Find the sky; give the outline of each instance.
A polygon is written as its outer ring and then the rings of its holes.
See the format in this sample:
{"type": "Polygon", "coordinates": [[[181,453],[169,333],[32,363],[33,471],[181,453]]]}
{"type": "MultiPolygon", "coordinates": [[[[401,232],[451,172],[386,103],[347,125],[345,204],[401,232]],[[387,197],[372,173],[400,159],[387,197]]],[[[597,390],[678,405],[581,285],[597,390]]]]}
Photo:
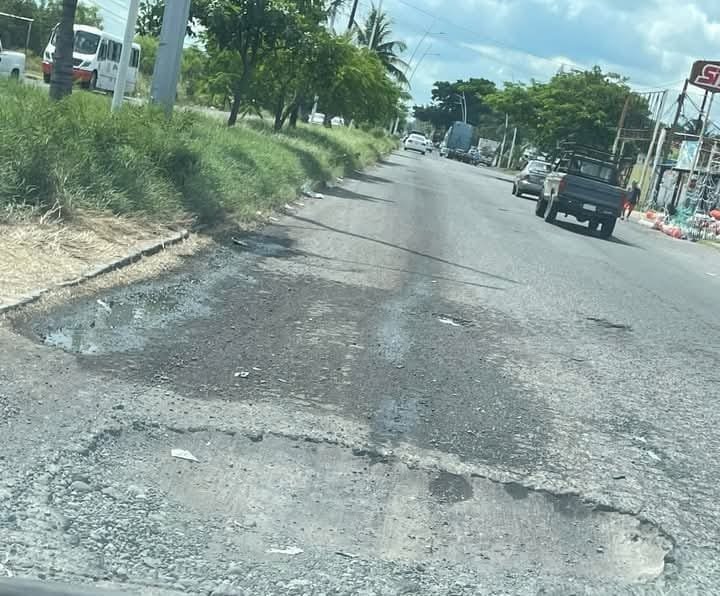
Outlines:
{"type": "MultiPolygon", "coordinates": [[[[393,20],[395,37],[407,42],[406,61],[414,54],[409,73],[414,73],[411,92],[415,103],[429,103],[433,83],[438,80],[454,80],[472,77],[488,78],[500,85],[506,81],[522,82],[547,80],[561,68],[588,68],[596,65],[629,78],[631,86],[640,92],[664,88],[679,89],[694,60],[720,58],[720,0],[383,0],[383,8],[393,20]]],[[[128,0],[84,0],[102,6],[106,28],[120,34],[128,0]]],[[[361,20],[379,0],[359,0],[358,15],[361,20]]],[[[336,21],[338,26],[344,21],[341,13],[336,21]]]]}

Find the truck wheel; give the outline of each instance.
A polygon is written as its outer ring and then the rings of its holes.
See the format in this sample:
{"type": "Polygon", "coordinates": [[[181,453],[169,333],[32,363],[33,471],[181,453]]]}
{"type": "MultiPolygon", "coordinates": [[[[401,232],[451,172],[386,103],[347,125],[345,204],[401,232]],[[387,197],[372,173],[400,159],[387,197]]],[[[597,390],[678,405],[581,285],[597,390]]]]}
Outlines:
{"type": "Polygon", "coordinates": [[[19,80],[20,76],[20,71],[17,69],[13,69],[10,75],[11,79],[16,81],[19,80]]]}
{"type": "Polygon", "coordinates": [[[588,223],[588,227],[590,235],[594,235],[596,234],[598,229],[599,223],[597,220],[590,220],[588,223]]]}
{"type": "Polygon", "coordinates": [[[547,202],[542,194],[541,194],[538,199],[536,204],[535,213],[538,217],[544,217],[547,206],[547,202]]]}
{"type": "Polygon", "coordinates": [[[557,209],[557,202],[554,195],[552,195],[549,202],[544,218],[547,223],[554,223],[558,212],[557,209]]]}
{"type": "Polygon", "coordinates": [[[43,73],[43,80],[45,84],[50,84],[51,80],[51,75],[48,73],[43,73]]]}
{"type": "Polygon", "coordinates": [[[609,239],[613,234],[616,223],[616,218],[611,218],[613,219],[608,219],[601,222],[600,229],[600,237],[604,239],[609,239]]]}

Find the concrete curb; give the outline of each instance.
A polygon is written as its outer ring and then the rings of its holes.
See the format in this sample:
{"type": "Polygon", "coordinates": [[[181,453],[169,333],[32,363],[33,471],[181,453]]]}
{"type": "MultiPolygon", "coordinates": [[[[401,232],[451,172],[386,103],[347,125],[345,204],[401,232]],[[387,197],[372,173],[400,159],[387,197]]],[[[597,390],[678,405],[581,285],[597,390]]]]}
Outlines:
{"type": "Polygon", "coordinates": [[[168,247],[181,242],[189,238],[191,233],[184,229],[159,241],[149,241],[135,251],[114,261],[97,266],[81,276],[75,279],[59,283],[47,288],[36,290],[27,295],[7,304],[0,305],[0,315],[36,302],[43,296],[55,290],[76,286],[112,271],[124,268],[138,261],[144,257],[156,254],[168,247]]]}

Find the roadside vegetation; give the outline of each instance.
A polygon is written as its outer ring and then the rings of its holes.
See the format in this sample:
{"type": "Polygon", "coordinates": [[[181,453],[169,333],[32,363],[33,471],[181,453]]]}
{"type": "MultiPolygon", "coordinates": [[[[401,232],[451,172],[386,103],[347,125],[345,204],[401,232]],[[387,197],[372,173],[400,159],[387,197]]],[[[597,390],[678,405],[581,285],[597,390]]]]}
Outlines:
{"type": "Polygon", "coordinates": [[[272,130],[272,124],[252,118],[230,129],[219,119],[192,111],[178,110],[170,120],[154,107],[127,106],[111,116],[107,98],[88,93],[76,93],[59,102],[52,102],[45,91],[6,82],[0,86],[0,211],[6,216],[14,212],[52,212],[66,220],[79,210],[97,210],[119,214],[144,214],[166,221],[189,216],[204,222],[215,222],[229,216],[245,220],[292,200],[304,184],[325,180],[371,163],[393,147],[394,141],[380,131],[300,125],[279,133],[272,130]]]}

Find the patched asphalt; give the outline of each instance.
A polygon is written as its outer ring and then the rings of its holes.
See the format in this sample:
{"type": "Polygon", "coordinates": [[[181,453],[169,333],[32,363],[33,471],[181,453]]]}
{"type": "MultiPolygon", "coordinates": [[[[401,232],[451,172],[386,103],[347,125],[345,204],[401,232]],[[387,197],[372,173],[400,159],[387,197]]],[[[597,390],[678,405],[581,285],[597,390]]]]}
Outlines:
{"type": "Polygon", "coordinates": [[[0,551],[9,553],[0,564],[13,575],[175,592],[248,594],[476,594],[714,592],[718,583],[718,468],[713,453],[718,440],[717,389],[720,384],[717,309],[720,261],[712,249],[674,241],[629,223],[619,224],[613,241],[596,239],[568,220],[553,227],[534,215],[534,201],[517,197],[490,171],[427,156],[397,153],[370,171],[353,177],[258,232],[230,239],[160,278],[80,297],[47,312],[18,313],[0,332],[5,359],[0,368],[5,473],[0,484],[0,551]],[[189,449],[199,462],[173,459],[172,448],[189,449]]]}

